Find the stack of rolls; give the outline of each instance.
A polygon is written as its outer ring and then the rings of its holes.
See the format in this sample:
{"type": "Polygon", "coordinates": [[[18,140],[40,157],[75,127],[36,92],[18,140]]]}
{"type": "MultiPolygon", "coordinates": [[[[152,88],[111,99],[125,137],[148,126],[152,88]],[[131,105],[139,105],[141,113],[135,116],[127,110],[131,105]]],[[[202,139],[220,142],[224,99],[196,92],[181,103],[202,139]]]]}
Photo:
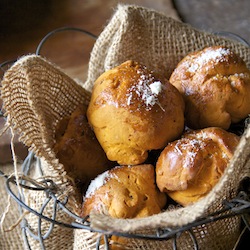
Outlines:
{"type": "MultiPolygon", "coordinates": [[[[152,71],[142,64],[131,60],[127,61],[116,67],[103,73],[95,82],[90,102],[87,108],[81,111],[83,118],[79,124],[72,125],[69,118],[64,126],[59,125],[56,140],[55,148],[59,158],[67,170],[80,178],[83,184],[91,182],[85,190],[81,215],[86,216],[91,212],[106,213],[115,218],[136,218],[149,216],[160,212],[168,207],[169,202],[174,202],[183,206],[187,206],[201,199],[210,192],[220,179],[228,165],[241,138],[230,130],[230,126],[245,119],[250,112],[250,72],[243,60],[230,49],[222,46],[212,46],[189,54],[179,62],[169,79],[152,71]],[[83,133],[85,137],[79,140],[82,130],[76,127],[84,125],[88,129],[83,133]],[[70,130],[80,132],[69,135],[70,130]],[[72,142],[78,141],[76,147],[72,142]],[[77,152],[78,156],[72,157],[77,152]],[[71,153],[67,152],[70,147],[71,153]]],[[[76,119],[73,113],[71,119],[76,119]]]]}

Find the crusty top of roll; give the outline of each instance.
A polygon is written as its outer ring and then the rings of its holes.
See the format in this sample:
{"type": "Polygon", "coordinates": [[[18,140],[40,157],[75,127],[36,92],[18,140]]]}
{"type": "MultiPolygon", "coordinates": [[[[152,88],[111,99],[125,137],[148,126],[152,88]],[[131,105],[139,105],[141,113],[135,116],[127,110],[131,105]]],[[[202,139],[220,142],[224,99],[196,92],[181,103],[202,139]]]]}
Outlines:
{"type": "Polygon", "coordinates": [[[243,60],[230,49],[220,46],[215,46],[211,47],[208,47],[200,51],[194,52],[188,55],[180,61],[170,78],[170,83],[174,85],[183,95],[186,105],[186,118],[188,126],[195,129],[199,128],[203,128],[211,126],[222,127],[220,128],[228,129],[231,123],[235,123],[246,117],[250,112],[250,72],[243,60]]]}
{"type": "Polygon", "coordinates": [[[156,179],[157,185],[161,191],[165,191],[175,200],[179,203],[185,205],[195,201],[209,192],[212,188],[219,180],[233,155],[235,149],[239,142],[239,137],[222,129],[214,127],[211,127],[195,131],[191,131],[184,134],[181,139],[175,141],[168,144],[162,152],[156,164],[156,179]]]}
{"type": "Polygon", "coordinates": [[[155,176],[154,167],[148,163],[143,165],[129,166],[120,166],[105,172],[92,181],[86,193],[82,210],[82,216],[88,215],[92,210],[96,212],[108,212],[110,216],[118,218],[133,218],[144,217],[159,213],[166,203],[166,194],[160,193],[155,184],[155,176]]]}
{"type": "Polygon", "coordinates": [[[170,141],[176,138],[182,133],[184,125],[184,102],[178,90],[170,84],[167,80],[151,71],[144,66],[134,61],[127,61],[119,66],[104,73],[96,80],[93,90],[91,99],[87,113],[88,119],[93,128],[98,139],[109,159],[117,162],[121,165],[139,164],[144,162],[147,158],[147,150],[162,148],[170,141]]]}

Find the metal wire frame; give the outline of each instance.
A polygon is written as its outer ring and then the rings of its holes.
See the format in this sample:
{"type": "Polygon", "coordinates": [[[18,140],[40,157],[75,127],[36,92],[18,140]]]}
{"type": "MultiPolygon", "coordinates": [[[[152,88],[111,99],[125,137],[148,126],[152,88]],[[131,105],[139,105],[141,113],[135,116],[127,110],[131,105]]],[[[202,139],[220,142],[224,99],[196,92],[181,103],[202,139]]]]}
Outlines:
{"type": "MultiPolygon", "coordinates": [[[[64,32],[77,32],[85,35],[95,40],[99,37],[92,33],[87,30],[81,28],[73,27],[61,27],[54,30],[53,30],[44,36],[38,45],[35,52],[36,55],[41,55],[41,51],[47,41],[53,36],[59,33],[64,32]]],[[[10,66],[18,60],[16,59],[12,59],[14,60],[8,60],[4,62],[0,63],[0,69],[3,73],[4,72],[6,71],[5,67],[9,67],[10,66]]]]}
{"type": "MultiPolygon", "coordinates": [[[[21,224],[21,229],[24,237],[24,241],[27,248],[31,249],[29,244],[28,235],[39,242],[41,249],[45,250],[44,240],[48,239],[53,230],[55,225],[75,229],[84,229],[93,232],[101,233],[96,242],[96,249],[99,250],[102,244],[100,239],[104,238],[104,247],[108,250],[110,245],[109,238],[113,235],[129,238],[152,240],[172,240],[172,246],[173,250],[177,250],[177,246],[178,238],[185,232],[187,232],[192,240],[194,249],[198,250],[199,248],[193,229],[198,226],[210,223],[234,216],[241,216],[246,228],[250,231],[250,221],[248,217],[250,213],[250,179],[245,180],[245,188],[239,192],[238,196],[229,201],[224,201],[222,209],[205,217],[200,218],[193,222],[180,227],[170,228],[158,228],[154,234],[124,233],[93,229],[90,225],[89,217],[82,218],[70,211],[67,207],[67,198],[62,202],[57,199],[57,192],[59,187],[50,179],[45,179],[40,182],[34,181],[26,176],[28,176],[32,167],[36,167],[40,171],[40,175],[43,176],[40,159],[35,157],[34,153],[30,152],[22,165],[22,173],[24,174],[17,179],[15,176],[9,176],[5,174],[0,170],[0,175],[6,179],[6,189],[10,196],[16,201],[19,206],[19,212],[22,214],[27,211],[37,216],[38,222],[38,228],[37,233],[32,232],[27,221],[24,217],[21,224]],[[23,191],[23,189],[28,189],[37,192],[45,192],[46,197],[42,206],[38,212],[27,205],[23,191]],[[72,217],[75,221],[70,224],[57,220],[57,212],[59,208],[66,214],[72,217]],[[53,212],[51,218],[44,215],[45,208],[52,202],[53,204],[53,212]],[[50,225],[47,231],[42,235],[42,220],[48,221],[50,225]],[[16,194],[14,190],[17,185],[22,189],[16,194]]],[[[64,27],[52,31],[43,38],[36,49],[36,54],[40,55],[42,47],[49,38],[57,33],[67,31],[74,31],[83,33],[95,39],[98,37],[85,30],[69,27],[64,27]]],[[[232,33],[226,32],[217,32],[216,35],[230,37],[237,40],[250,47],[249,43],[240,37],[232,33]]],[[[14,63],[17,60],[12,60],[0,64],[0,69],[4,71],[3,68],[14,63]]],[[[1,110],[0,116],[4,116],[1,110]]]]}
{"type": "Polygon", "coordinates": [[[214,32],[215,35],[220,36],[227,38],[231,38],[230,39],[238,41],[245,45],[245,46],[250,47],[250,43],[246,40],[240,36],[234,33],[226,31],[217,31],[219,32],[214,32]]]}
{"type": "MultiPolygon", "coordinates": [[[[61,27],[54,30],[53,30],[44,36],[38,45],[35,53],[36,55],[40,55],[43,47],[47,40],[56,34],[59,33],[67,31],[72,31],[81,33],[86,35],[90,37],[95,40],[99,37],[92,33],[87,30],[79,28],[73,27],[61,27]]],[[[214,32],[213,34],[224,37],[232,39],[240,42],[246,46],[250,47],[250,43],[246,40],[240,36],[234,33],[226,31],[217,31],[219,32],[214,32]]],[[[8,60],[0,64],[0,69],[4,72],[5,72],[4,67],[11,65],[18,60],[16,59],[12,59],[14,60],[8,60]]]]}
{"type": "Polygon", "coordinates": [[[45,249],[43,241],[49,237],[52,232],[55,225],[63,226],[69,228],[77,228],[73,225],[69,224],[56,220],[57,214],[58,209],[60,209],[76,220],[83,224],[81,228],[90,229],[88,219],[89,217],[81,218],[70,211],[66,208],[67,198],[62,202],[57,199],[57,195],[58,187],[53,181],[49,179],[45,179],[39,182],[33,180],[27,177],[32,168],[36,167],[40,172],[42,177],[41,163],[40,160],[36,158],[32,152],[30,152],[22,165],[22,169],[23,175],[17,177],[15,176],[9,176],[5,174],[0,170],[0,176],[5,177],[6,181],[6,187],[7,191],[12,198],[16,201],[19,206],[19,210],[22,215],[25,210],[32,213],[37,216],[38,220],[38,233],[34,234],[31,230],[26,219],[23,219],[21,226],[26,245],[30,249],[27,235],[29,234],[31,237],[40,242],[41,249],[45,249]],[[27,205],[25,200],[25,196],[23,193],[23,189],[25,189],[40,192],[45,192],[46,197],[40,211],[36,211],[27,205]],[[52,200],[53,204],[53,212],[51,218],[43,215],[45,209],[52,200]],[[42,220],[50,221],[50,226],[46,233],[42,236],[41,229],[42,220]],[[16,186],[21,187],[21,190],[16,188],[16,186]],[[36,161],[36,165],[32,164],[36,161]]]}
{"type": "MultiPolygon", "coordinates": [[[[63,203],[57,201],[56,194],[52,192],[54,187],[54,183],[50,180],[45,180],[38,186],[36,182],[32,182],[29,178],[29,182],[24,176],[28,176],[32,163],[35,157],[33,153],[30,153],[26,158],[22,166],[22,171],[23,175],[20,182],[18,185],[23,188],[32,190],[37,191],[49,192],[43,206],[40,211],[32,211],[36,215],[38,216],[38,235],[34,234],[31,230],[26,219],[22,219],[21,227],[24,238],[25,245],[31,250],[29,243],[27,235],[28,234],[32,237],[40,242],[41,249],[45,249],[44,244],[44,240],[50,236],[55,224],[67,227],[74,228],[72,225],[68,225],[62,222],[56,222],[56,212],[58,207],[63,210],[71,216],[81,222],[81,223],[86,224],[87,222],[83,223],[85,221],[68,211],[64,205],[68,202],[66,201],[63,203]],[[54,212],[52,218],[48,218],[42,215],[47,205],[53,201],[54,212]],[[51,223],[49,228],[45,234],[41,236],[41,225],[42,219],[46,219],[51,223]],[[26,184],[28,181],[32,186],[26,184]]],[[[53,36],[58,33],[63,32],[77,32],[86,35],[95,40],[97,39],[97,36],[90,32],[84,29],[73,27],[61,27],[50,32],[45,36],[42,39],[38,45],[35,52],[36,55],[40,55],[42,49],[47,41],[53,36]]],[[[17,197],[11,188],[11,183],[17,183],[15,177],[7,177],[0,169],[0,176],[5,177],[6,179],[6,187],[11,196],[19,205],[19,211],[22,215],[25,209],[29,211],[33,210],[25,204],[25,197],[23,192],[19,192],[17,197]]],[[[4,72],[13,64],[18,60],[16,59],[12,59],[4,62],[0,64],[0,70],[4,72]]],[[[39,160],[36,161],[42,177],[42,173],[39,160]]],[[[0,107],[0,117],[4,117],[4,111],[0,107]]]]}
{"type": "Polygon", "coordinates": [[[250,231],[250,222],[248,217],[250,214],[250,178],[245,179],[242,184],[242,188],[237,197],[229,201],[224,201],[222,209],[206,216],[198,219],[181,227],[169,228],[160,228],[153,234],[126,233],[105,231],[91,228],[90,225],[89,216],[82,218],[72,212],[66,207],[67,203],[67,198],[64,202],[57,200],[57,193],[59,188],[51,179],[45,179],[39,182],[35,181],[27,177],[32,167],[36,166],[41,171],[40,159],[36,158],[31,151],[22,165],[22,170],[24,174],[17,179],[15,176],[7,176],[0,170],[0,176],[6,177],[6,187],[9,194],[18,204],[20,212],[22,213],[26,210],[37,216],[38,222],[38,230],[37,234],[33,233],[30,229],[28,222],[24,219],[21,226],[28,249],[31,249],[29,245],[27,235],[29,235],[40,243],[41,249],[45,250],[44,240],[48,238],[52,232],[55,225],[57,225],[73,229],[84,229],[92,232],[96,232],[101,234],[96,243],[96,249],[100,249],[101,243],[101,237],[104,237],[104,244],[106,249],[109,249],[109,238],[113,235],[129,238],[151,240],[172,240],[173,250],[177,250],[177,241],[183,232],[187,232],[191,238],[195,250],[199,250],[199,247],[193,231],[195,227],[210,223],[234,216],[241,216],[242,220],[250,231]],[[22,189],[27,189],[39,192],[46,192],[46,198],[39,212],[26,205],[24,194],[21,192],[15,193],[17,182],[22,189]],[[72,217],[75,221],[70,224],[57,220],[57,212],[59,208],[66,214],[72,217]],[[52,200],[53,204],[53,212],[51,217],[43,215],[43,213],[46,207],[52,200]],[[42,234],[41,225],[43,220],[50,222],[50,226],[46,233],[42,234]],[[32,164],[36,161],[36,165],[32,164]]]}
{"type": "MultiPolygon", "coordinates": [[[[38,45],[35,52],[36,55],[41,55],[41,51],[47,41],[53,36],[59,33],[64,32],[77,32],[87,36],[95,40],[99,37],[96,35],[84,29],[79,28],[75,27],[61,27],[54,30],[53,30],[44,36],[38,45]]],[[[0,69],[2,72],[6,72],[6,69],[4,68],[8,68],[7,69],[17,61],[17,59],[12,59],[14,60],[8,60],[4,62],[0,63],[0,69]]],[[[3,117],[4,115],[4,111],[3,113],[1,106],[0,109],[0,117],[3,117]]],[[[1,80],[0,82],[0,88],[1,86],[1,80]]]]}
{"type": "Polygon", "coordinates": [[[70,31],[79,32],[84,34],[90,37],[95,40],[97,39],[97,36],[90,32],[86,30],[78,28],[72,27],[63,27],[56,29],[48,33],[41,41],[37,47],[36,51],[36,55],[40,55],[41,51],[42,48],[47,40],[54,35],[61,32],[70,31]]]}

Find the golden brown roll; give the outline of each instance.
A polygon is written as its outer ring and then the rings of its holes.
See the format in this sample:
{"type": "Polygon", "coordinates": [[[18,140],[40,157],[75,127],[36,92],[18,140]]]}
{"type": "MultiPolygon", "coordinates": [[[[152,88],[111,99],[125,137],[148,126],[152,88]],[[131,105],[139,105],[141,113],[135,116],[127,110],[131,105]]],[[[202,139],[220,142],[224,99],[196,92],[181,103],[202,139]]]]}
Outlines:
{"type": "Polygon", "coordinates": [[[182,138],[168,144],[162,152],[156,164],[156,182],[161,192],[166,192],[173,200],[185,206],[198,200],[209,192],[219,180],[233,155],[235,149],[239,142],[239,137],[220,128],[212,127],[195,131],[191,131],[184,134],[182,138]]]}
{"type": "Polygon", "coordinates": [[[86,193],[83,204],[82,211],[82,216],[85,216],[89,214],[91,210],[98,212],[108,212],[109,215],[116,218],[133,218],[144,217],[159,213],[166,203],[166,196],[164,193],[160,193],[155,183],[155,171],[153,165],[147,164],[131,166],[119,166],[105,172],[92,181],[86,193]]]}
{"type": "Polygon", "coordinates": [[[105,153],[101,147],[89,125],[87,121],[86,112],[87,107],[79,106],[75,110],[70,117],[68,117],[60,121],[57,128],[55,137],[56,143],[54,149],[60,162],[64,165],[66,172],[67,170],[68,175],[87,184],[89,182],[99,174],[105,171],[110,168],[110,163],[107,158],[105,153]]]}
{"type": "Polygon", "coordinates": [[[116,161],[121,165],[134,165],[143,163],[147,158],[148,154],[148,150],[163,148],[168,142],[177,138],[182,133],[184,125],[184,102],[178,90],[174,87],[165,79],[159,77],[144,66],[134,61],[127,61],[119,66],[104,73],[96,80],[87,113],[88,119],[95,132],[97,138],[111,161],[116,161]]]}
{"type": "Polygon", "coordinates": [[[194,129],[203,128],[211,126],[220,127],[224,129],[228,129],[231,123],[236,123],[247,116],[250,112],[250,72],[243,60],[230,49],[219,46],[212,46],[204,49],[200,51],[189,54],[179,63],[173,72],[169,80],[182,94],[184,98],[186,107],[185,115],[188,126],[194,129]]]}

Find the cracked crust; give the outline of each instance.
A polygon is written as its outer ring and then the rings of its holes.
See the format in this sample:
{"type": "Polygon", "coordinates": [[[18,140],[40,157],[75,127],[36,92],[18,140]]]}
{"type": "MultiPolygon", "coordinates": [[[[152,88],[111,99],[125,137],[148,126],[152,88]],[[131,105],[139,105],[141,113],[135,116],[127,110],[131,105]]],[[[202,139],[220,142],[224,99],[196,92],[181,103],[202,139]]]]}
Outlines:
{"type": "Polygon", "coordinates": [[[99,213],[107,211],[110,216],[117,218],[133,218],[146,217],[161,212],[161,210],[166,204],[166,194],[159,192],[159,191],[155,183],[155,173],[153,165],[147,164],[131,166],[120,166],[107,171],[104,176],[99,176],[100,180],[94,180],[101,183],[94,184],[89,188],[93,190],[88,190],[85,197],[82,209],[82,216],[88,215],[92,210],[99,213]]]}
{"type": "Polygon", "coordinates": [[[183,205],[187,205],[196,201],[208,193],[219,180],[233,155],[235,149],[239,142],[239,137],[220,128],[215,127],[211,127],[195,131],[188,132],[183,135],[181,139],[175,141],[168,144],[162,152],[156,164],[156,182],[161,192],[165,192],[174,200],[183,205]]]}
{"type": "Polygon", "coordinates": [[[111,161],[116,161],[121,165],[134,165],[144,163],[148,156],[148,150],[164,148],[168,142],[179,137],[183,131],[184,125],[184,102],[182,97],[176,88],[171,85],[165,78],[158,76],[143,65],[133,61],[127,61],[115,68],[104,73],[96,80],[87,113],[88,119],[95,132],[97,138],[111,161]]]}
{"type": "Polygon", "coordinates": [[[185,116],[188,126],[195,129],[213,126],[220,127],[224,129],[228,129],[231,123],[236,123],[247,116],[250,112],[250,72],[243,60],[230,49],[220,46],[208,47],[200,51],[189,54],[179,63],[173,72],[169,80],[180,92],[184,98],[186,106],[185,116]]]}

